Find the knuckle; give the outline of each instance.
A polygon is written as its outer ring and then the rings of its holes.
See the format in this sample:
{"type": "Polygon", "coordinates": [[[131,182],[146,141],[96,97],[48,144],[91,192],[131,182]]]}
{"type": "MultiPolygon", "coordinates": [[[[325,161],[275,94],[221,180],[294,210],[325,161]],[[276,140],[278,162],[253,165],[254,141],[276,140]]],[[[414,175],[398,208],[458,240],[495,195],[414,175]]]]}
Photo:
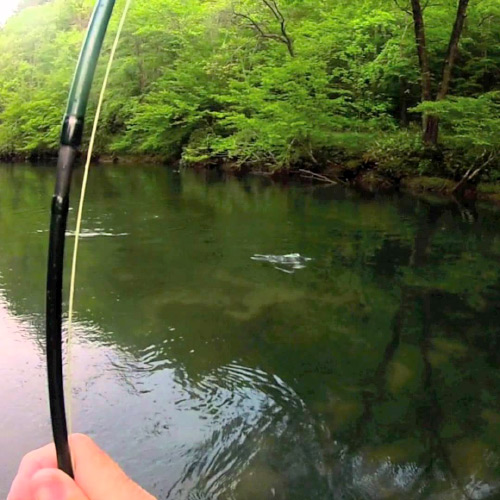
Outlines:
{"type": "Polygon", "coordinates": [[[30,466],[38,461],[38,452],[37,450],[27,453],[22,459],[20,465],[20,469],[24,469],[30,466]]]}

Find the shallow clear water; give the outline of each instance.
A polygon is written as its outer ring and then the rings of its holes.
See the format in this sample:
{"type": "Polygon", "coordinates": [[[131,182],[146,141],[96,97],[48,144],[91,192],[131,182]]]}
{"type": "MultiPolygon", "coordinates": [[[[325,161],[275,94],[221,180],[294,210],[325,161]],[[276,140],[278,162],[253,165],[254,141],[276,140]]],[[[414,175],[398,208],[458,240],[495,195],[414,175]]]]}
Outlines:
{"type": "MultiPolygon", "coordinates": [[[[469,499],[497,498],[500,491],[500,213],[491,207],[465,208],[451,202],[418,201],[408,197],[367,197],[336,187],[275,186],[260,178],[240,180],[136,165],[96,167],[91,173],[78,275],[77,314],[73,371],[73,429],[90,434],[141,484],[163,499],[469,499]]],[[[0,497],[4,497],[22,454],[50,440],[44,366],[44,288],[50,200],[55,174],[50,167],[0,166],[0,400],[0,497]]],[[[73,203],[81,181],[81,170],[75,175],[73,203]]]]}

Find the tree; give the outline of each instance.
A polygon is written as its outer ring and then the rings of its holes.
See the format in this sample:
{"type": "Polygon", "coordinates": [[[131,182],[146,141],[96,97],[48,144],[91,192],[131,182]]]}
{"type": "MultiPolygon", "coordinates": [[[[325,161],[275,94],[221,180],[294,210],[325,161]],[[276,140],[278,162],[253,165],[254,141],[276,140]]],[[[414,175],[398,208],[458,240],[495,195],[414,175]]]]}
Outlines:
{"type": "MultiPolygon", "coordinates": [[[[499,145],[495,138],[498,123],[493,115],[484,121],[484,109],[496,109],[500,78],[500,9],[499,0],[461,1],[396,0],[357,0],[134,0],[119,46],[104,105],[96,154],[156,154],[164,159],[211,165],[228,162],[236,168],[320,170],[333,163],[374,161],[377,165],[386,162],[399,178],[402,171],[463,177],[471,165],[469,151],[487,161],[499,145]],[[424,115],[426,143],[435,144],[439,129],[448,164],[443,166],[424,149],[417,126],[424,115]],[[466,15],[470,18],[463,35],[466,15]],[[453,30],[449,18],[455,18],[453,30]]],[[[0,32],[0,156],[40,157],[56,152],[61,119],[73,71],[93,6],[94,0],[25,0],[21,11],[10,18],[0,32]]],[[[118,20],[113,15],[96,78],[89,117],[118,20]]],[[[492,181],[500,177],[500,172],[495,159],[480,171],[492,181]]]]}
{"type": "Polygon", "coordinates": [[[240,18],[248,22],[249,27],[256,31],[260,38],[264,40],[274,40],[284,44],[286,47],[291,57],[295,57],[294,46],[293,41],[287,30],[287,24],[284,16],[276,0],[262,0],[262,3],[279,25],[278,33],[266,31],[264,24],[258,21],[250,15],[233,10],[235,17],[240,18]]]}
{"type": "MultiPolygon", "coordinates": [[[[443,65],[441,79],[435,100],[438,101],[443,100],[449,92],[453,69],[455,64],[458,53],[458,48],[463,29],[467,11],[469,0],[459,0],[454,25],[451,34],[443,65]]],[[[420,0],[411,0],[412,15],[414,25],[416,45],[420,68],[421,75],[422,97],[422,101],[428,101],[432,100],[432,96],[431,73],[429,63],[428,51],[425,34],[425,28],[423,10],[420,0]]],[[[423,123],[424,133],[423,138],[425,143],[431,145],[436,145],[438,140],[439,120],[435,115],[424,115],[423,123]]]]}

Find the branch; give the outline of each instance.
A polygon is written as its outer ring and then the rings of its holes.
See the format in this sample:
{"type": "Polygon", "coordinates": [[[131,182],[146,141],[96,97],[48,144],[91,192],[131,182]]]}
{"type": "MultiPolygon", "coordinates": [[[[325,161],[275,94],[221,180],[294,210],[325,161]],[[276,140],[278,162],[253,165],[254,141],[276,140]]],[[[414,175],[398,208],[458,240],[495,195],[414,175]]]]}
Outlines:
{"type": "Polygon", "coordinates": [[[491,15],[487,15],[481,19],[478,23],[478,27],[481,27],[485,22],[490,21],[490,20],[495,18],[495,15],[493,14],[489,14],[491,15]]]}
{"type": "Polygon", "coordinates": [[[284,19],[282,15],[277,6],[276,2],[273,0],[262,0],[265,5],[269,8],[275,17],[279,22],[284,21],[284,19]]]}
{"type": "Polygon", "coordinates": [[[262,29],[255,20],[253,20],[250,16],[240,13],[237,12],[233,10],[233,15],[237,17],[240,17],[249,21],[251,25],[250,27],[253,27],[262,37],[266,37],[266,35],[262,29]]]}
{"type": "Polygon", "coordinates": [[[472,172],[473,167],[469,168],[461,180],[457,184],[451,193],[454,194],[461,191],[465,184],[475,178],[479,173],[483,171],[485,167],[495,159],[496,155],[492,152],[487,160],[482,165],[472,172]]]}
{"type": "Polygon", "coordinates": [[[300,176],[306,179],[308,179],[315,180],[323,182],[334,185],[338,183],[339,182],[343,184],[346,184],[338,179],[334,180],[326,176],[313,172],[312,171],[303,169],[299,169],[298,172],[302,175],[300,176]]]}
{"type": "Polygon", "coordinates": [[[411,16],[412,14],[412,12],[400,5],[398,0],[393,0],[396,6],[402,11],[406,13],[411,16]]]}
{"type": "Polygon", "coordinates": [[[280,24],[280,28],[282,35],[282,41],[286,44],[291,57],[293,58],[295,55],[294,51],[293,42],[291,38],[288,34],[286,28],[286,21],[284,16],[280,10],[277,4],[276,0],[262,0],[263,2],[271,11],[280,24]]]}
{"type": "Polygon", "coordinates": [[[293,41],[286,31],[286,21],[283,15],[279,9],[275,0],[262,0],[265,6],[269,9],[280,24],[281,35],[274,33],[266,33],[262,27],[249,15],[237,12],[233,9],[233,16],[245,19],[250,23],[250,27],[257,31],[260,36],[265,39],[271,39],[279,42],[285,44],[291,57],[295,56],[293,44],[293,41]]]}

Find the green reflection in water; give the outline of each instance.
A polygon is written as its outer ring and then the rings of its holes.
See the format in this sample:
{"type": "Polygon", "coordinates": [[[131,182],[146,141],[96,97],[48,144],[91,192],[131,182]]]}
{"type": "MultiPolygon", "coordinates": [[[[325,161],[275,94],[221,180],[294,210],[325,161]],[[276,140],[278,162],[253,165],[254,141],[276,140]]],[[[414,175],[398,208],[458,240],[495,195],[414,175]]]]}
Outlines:
{"type": "MultiPolygon", "coordinates": [[[[499,341],[500,255],[499,213],[483,207],[477,212],[451,203],[428,203],[403,197],[369,198],[338,188],[278,187],[260,179],[223,179],[214,174],[181,173],[158,167],[109,167],[96,167],[91,174],[78,276],[77,307],[80,334],[89,342],[128,355],[127,377],[147,375],[141,382],[147,390],[134,392],[132,419],[148,420],[146,394],[159,395],[161,386],[186,393],[178,403],[176,394],[162,396],[165,405],[173,404],[180,412],[164,416],[170,430],[180,426],[185,415],[192,415],[192,434],[204,429],[203,437],[180,442],[179,467],[175,473],[158,473],[157,459],[140,442],[156,439],[156,427],[135,438],[135,477],[164,498],[438,498],[494,498],[500,481],[499,341]],[[251,260],[254,255],[284,256],[297,253],[306,258],[296,270],[287,259],[251,260]]],[[[53,186],[53,169],[3,165],[0,169],[0,282],[13,315],[32,318],[39,343],[43,340],[43,299],[49,202],[53,186]]],[[[111,378],[121,371],[112,363],[101,367],[111,378]]],[[[117,438],[116,449],[133,445],[117,438]]],[[[75,193],[82,173],[76,172],[75,193]]]]}

